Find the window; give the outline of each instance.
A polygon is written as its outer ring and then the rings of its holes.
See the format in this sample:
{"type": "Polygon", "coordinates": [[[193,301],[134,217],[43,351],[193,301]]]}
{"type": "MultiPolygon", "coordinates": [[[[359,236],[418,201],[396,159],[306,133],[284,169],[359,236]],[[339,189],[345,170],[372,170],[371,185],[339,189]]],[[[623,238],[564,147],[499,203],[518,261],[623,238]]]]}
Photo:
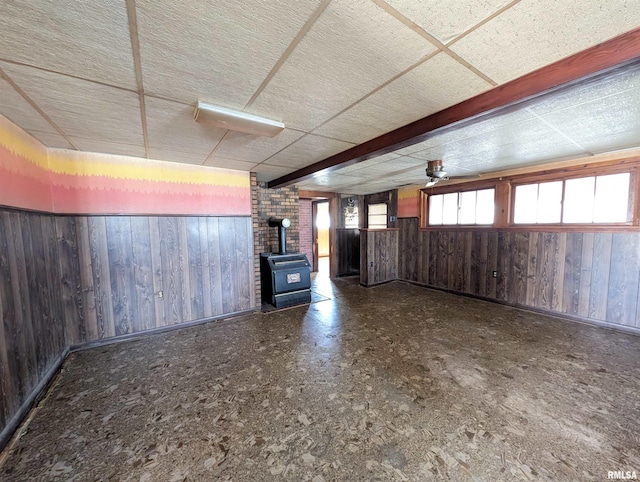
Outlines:
{"type": "Polygon", "coordinates": [[[495,189],[482,189],[484,190],[463,191],[429,196],[429,225],[454,225],[458,224],[467,225],[476,225],[480,224],[487,225],[493,224],[494,220],[495,202],[495,189]]]}
{"type": "Polygon", "coordinates": [[[368,229],[387,229],[387,203],[380,203],[378,204],[368,204],[368,229]]]}
{"type": "Polygon", "coordinates": [[[534,184],[519,185],[515,187],[514,224],[592,223],[623,223],[628,221],[628,201],[630,182],[630,173],[625,173],[584,177],[534,184]]]}

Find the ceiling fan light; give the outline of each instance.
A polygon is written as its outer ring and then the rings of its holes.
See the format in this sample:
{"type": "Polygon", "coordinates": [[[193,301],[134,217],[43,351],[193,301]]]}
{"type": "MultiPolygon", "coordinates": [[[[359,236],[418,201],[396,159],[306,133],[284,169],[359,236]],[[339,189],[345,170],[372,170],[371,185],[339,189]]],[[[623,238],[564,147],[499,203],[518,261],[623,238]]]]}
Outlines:
{"type": "Polygon", "coordinates": [[[195,109],[194,116],[195,121],[212,125],[222,128],[260,136],[273,137],[280,133],[285,127],[284,123],[247,113],[205,103],[198,101],[195,109]]]}

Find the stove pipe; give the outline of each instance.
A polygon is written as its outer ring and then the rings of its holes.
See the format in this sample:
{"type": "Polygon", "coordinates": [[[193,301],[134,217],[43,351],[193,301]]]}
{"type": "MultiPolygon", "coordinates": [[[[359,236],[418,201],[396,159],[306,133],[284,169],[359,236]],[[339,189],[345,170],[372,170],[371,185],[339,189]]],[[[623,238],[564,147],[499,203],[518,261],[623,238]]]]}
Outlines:
{"type": "Polygon", "coordinates": [[[286,228],[290,227],[291,221],[287,218],[279,218],[271,217],[267,220],[270,227],[278,227],[279,247],[279,254],[282,255],[286,254],[286,228]]]}

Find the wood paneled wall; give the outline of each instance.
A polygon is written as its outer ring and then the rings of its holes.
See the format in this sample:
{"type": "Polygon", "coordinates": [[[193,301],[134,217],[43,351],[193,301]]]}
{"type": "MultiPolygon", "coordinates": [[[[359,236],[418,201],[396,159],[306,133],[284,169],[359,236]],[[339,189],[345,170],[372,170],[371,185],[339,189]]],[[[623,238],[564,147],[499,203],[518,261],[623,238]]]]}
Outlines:
{"type": "Polygon", "coordinates": [[[5,426],[66,347],[78,344],[251,309],[255,308],[251,217],[60,216],[5,210],[0,212],[0,399],[0,430],[5,426]]]}
{"type": "Polygon", "coordinates": [[[400,262],[400,278],[454,291],[480,296],[522,306],[531,307],[636,329],[640,329],[640,233],[582,232],[559,232],[462,230],[418,231],[416,219],[401,219],[399,252],[400,262]]]}
{"type": "Polygon", "coordinates": [[[336,241],[338,262],[337,263],[337,276],[355,275],[360,273],[360,238],[359,229],[355,228],[350,229],[338,228],[336,231],[337,239],[336,241]]]}
{"type": "Polygon", "coordinates": [[[0,213],[0,432],[7,425],[66,347],[64,327],[64,302],[60,296],[61,284],[65,281],[61,274],[61,266],[58,261],[60,246],[56,241],[56,226],[54,216],[4,211],[0,213]]]}
{"type": "Polygon", "coordinates": [[[398,279],[398,251],[399,229],[371,230],[364,229],[360,231],[360,253],[361,257],[360,266],[360,282],[364,285],[369,286],[398,279]]]}

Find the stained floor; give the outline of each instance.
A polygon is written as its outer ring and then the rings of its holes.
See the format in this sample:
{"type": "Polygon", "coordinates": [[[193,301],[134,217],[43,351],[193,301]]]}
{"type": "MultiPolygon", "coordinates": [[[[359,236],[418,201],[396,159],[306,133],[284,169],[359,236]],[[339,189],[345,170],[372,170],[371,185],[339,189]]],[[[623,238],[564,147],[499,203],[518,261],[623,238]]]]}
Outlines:
{"type": "Polygon", "coordinates": [[[201,481],[212,480],[254,481],[273,480],[314,481],[472,480],[477,481],[546,480],[607,480],[607,471],[640,469],[640,337],[583,325],[396,282],[368,289],[351,279],[330,280],[317,277],[315,290],[331,299],[284,311],[252,315],[75,353],[67,360],[63,371],[0,470],[1,480],[201,481]]]}

